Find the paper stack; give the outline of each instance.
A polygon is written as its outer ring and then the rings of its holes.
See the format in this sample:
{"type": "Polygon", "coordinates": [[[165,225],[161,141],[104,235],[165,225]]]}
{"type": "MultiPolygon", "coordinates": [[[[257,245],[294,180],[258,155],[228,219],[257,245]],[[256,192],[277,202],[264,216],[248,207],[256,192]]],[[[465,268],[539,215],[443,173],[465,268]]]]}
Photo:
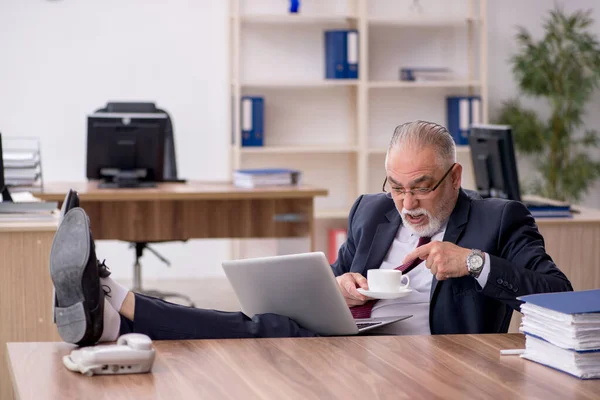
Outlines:
{"type": "Polygon", "coordinates": [[[3,153],[4,166],[5,184],[10,187],[27,186],[34,186],[40,178],[41,174],[41,168],[40,164],[39,153],[35,151],[13,150],[7,150],[5,149],[3,153]]]}
{"type": "Polygon", "coordinates": [[[33,196],[31,192],[19,192],[11,194],[13,202],[3,202],[0,196],[0,222],[33,221],[50,221],[58,218],[58,203],[41,201],[33,196]]]}
{"type": "Polygon", "coordinates": [[[270,186],[281,186],[296,185],[300,184],[301,176],[301,172],[296,170],[284,169],[244,169],[242,170],[236,170],[234,173],[233,182],[235,186],[246,188],[250,188],[270,186]]]}
{"type": "Polygon", "coordinates": [[[521,357],[540,363],[583,379],[600,378],[600,289],[585,291],[548,293],[524,296],[517,299],[526,302],[520,306],[523,317],[520,329],[526,336],[526,348],[521,357]]]}

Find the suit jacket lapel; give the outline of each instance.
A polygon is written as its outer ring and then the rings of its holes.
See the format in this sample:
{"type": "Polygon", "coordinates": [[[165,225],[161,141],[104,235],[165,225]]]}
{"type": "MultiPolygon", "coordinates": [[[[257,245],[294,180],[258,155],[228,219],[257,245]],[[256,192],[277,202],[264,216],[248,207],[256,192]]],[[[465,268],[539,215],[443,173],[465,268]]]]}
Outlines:
{"type": "MultiPolygon", "coordinates": [[[[458,241],[468,221],[470,206],[470,200],[467,194],[461,189],[458,196],[457,203],[448,221],[443,240],[449,242],[456,244],[458,241]]],[[[432,300],[438,286],[438,282],[434,275],[432,282],[430,297],[432,300]]]]}
{"type": "Polygon", "coordinates": [[[379,268],[385,257],[401,224],[401,217],[395,207],[385,214],[387,222],[380,223],[377,228],[363,268],[363,273],[365,276],[368,269],[379,268]]]}

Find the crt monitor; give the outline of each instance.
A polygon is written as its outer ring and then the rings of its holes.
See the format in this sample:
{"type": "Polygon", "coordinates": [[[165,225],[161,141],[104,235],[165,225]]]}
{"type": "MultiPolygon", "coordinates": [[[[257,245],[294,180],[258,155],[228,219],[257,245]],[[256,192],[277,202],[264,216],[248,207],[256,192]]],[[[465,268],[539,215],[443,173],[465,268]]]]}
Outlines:
{"type": "Polygon", "coordinates": [[[519,182],[512,135],[511,126],[501,125],[477,124],[471,126],[469,142],[477,190],[482,197],[496,197],[521,201],[519,182]]]}
{"type": "Polygon", "coordinates": [[[156,183],[164,180],[165,150],[167,115],[163,113],[119,113],[101,112],[88,115],[87,154],[87,179],[101,180],[100,187],[155,187],[156,183]]]}

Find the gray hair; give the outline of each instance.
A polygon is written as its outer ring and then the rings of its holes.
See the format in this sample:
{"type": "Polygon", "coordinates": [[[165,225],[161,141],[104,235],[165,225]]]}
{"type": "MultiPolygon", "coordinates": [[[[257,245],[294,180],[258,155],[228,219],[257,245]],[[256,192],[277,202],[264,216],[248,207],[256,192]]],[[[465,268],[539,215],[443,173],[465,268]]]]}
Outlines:
{"type": "Polygon", "coordinates": [[[396,127],[388,148],[386,156],[386,166],[389,152],[392,148],[400,148],[409,147],[420,148],[431,147],[435,149],[437,156],[437,160],[441,168],[447,168],[452,164],[456,162],[456,146],[453,138],[445,127],[432,122],[418,120],[405,123],[396,127]]]}

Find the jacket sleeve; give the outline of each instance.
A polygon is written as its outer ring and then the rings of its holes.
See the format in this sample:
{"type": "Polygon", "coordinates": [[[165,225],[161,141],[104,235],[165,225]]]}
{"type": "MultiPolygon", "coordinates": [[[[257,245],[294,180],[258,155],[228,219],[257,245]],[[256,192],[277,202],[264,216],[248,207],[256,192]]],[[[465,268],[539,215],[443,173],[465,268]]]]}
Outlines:
{"type": "Polygon", "coordinates": [[[354,203],[350,211],[348,219],[348,225],[347,238],[338,251],[338,257],[334,264],[331,266],[334,274],[336,277],[348,272],[349,272],[356,252],[355,239],[352,227],[353,222],[356,211],[363,197],[362,194],[354,203]]]}
{"type": "Polygon", "coordinates": [[[490,255],[490,271],[487,282],[482,291],[486,295],[498,299],[518,311],[522,302],[516,299],[520,296],[537,293],[568,291],[574,290],[568,278],[559,269],[545,250],[543,237],[538,230],[534,219],[526,207],[521,202],[508,202],[503,209],[499,225],[498,242],[499,256],[490,255]]]}

